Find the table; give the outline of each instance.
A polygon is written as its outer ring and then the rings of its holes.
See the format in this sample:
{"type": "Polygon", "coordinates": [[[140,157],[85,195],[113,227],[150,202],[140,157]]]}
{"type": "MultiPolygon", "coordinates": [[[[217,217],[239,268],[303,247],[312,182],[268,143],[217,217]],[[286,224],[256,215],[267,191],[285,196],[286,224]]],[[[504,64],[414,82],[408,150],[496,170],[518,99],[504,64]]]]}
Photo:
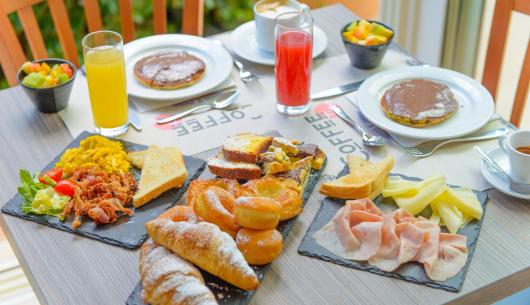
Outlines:
{"type": "MultiPolygon", "coordinates": [[[[274,262],[252,300],[252,304],[439,304],[481,304],[490,303],[530,286],[530,203],[508,197],[495,190],[489,190],[490,199],[476,251],[462,291],[458,294],[430,288],[347,268],[299,255],[297,249],[304,234],[315,215],[319,205],[317,199],[310,199],[286,240],[284,250],[280,258],[274,262]]],[[[1,214],[0,223],[42,305],[101,304],[112,305],[123,304],[139,279],[138,268],[138,251],[128,250],[98,242],[9,216],[1,214]]],[[[1,129],[0,138],[3,147],[0,151],[1,168],[0,177],[0,201],[5,202],[17,191],[19,168],[26,168],[32,172],[37,171],[63,149],[73,138],[57,114],[39,114],[19,87],[0,91],[0,99],[4,109],[0,114],[1,129]]],[[[329,45],[324,56],[331,56],[345,53],[337,32],[346,23],[356,17],[340,4],[314,10],[315,21],[328,35],[329,45]]]]}

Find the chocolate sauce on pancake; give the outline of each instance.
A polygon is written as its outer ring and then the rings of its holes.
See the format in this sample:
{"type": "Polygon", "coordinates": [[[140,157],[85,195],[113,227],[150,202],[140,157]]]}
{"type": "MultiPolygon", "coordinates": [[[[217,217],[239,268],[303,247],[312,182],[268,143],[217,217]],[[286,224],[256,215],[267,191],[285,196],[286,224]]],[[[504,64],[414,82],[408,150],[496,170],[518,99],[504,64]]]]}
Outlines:
{"type": "Polygon", "coordinates": [[[400,117],[409,119],[413,121],[436,118],[441,118],[451,114],[457,109],[458,104],[453,94],[447,85],[423,79],[411,79],[396,84],[386,91],[381,100],[381,104],[384,110],[389,114],[400,117]]]}
{"type": "Polygon", "coordinates": [[[136,76],[149,85],[156,86],[163,86],[165,85],[172,86],[193,81],[195,76],[205,70],[205,65],[203,61],[185,51],[161,51],[143,58],[135,64],[134,69],[136,76]]]}

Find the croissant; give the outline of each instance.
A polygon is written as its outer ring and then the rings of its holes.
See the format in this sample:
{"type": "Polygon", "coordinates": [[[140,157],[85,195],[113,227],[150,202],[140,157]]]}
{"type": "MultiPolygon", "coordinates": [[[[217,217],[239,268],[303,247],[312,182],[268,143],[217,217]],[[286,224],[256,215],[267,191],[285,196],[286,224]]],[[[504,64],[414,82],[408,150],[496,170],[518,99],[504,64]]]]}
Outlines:
{"type": "Polygon", "coordinates": [[[180,256],[206,271],[244,290],[255,290],[260,283],[254,271],[248,264],[241,253],[238,249],[234,240],[226,233],[220,230],[218,226],[205,222],[196,223],[180,222],[175,222],[165,219],[156,219],[146,223],[147,231],[150,237],[157,243],[169,249],[180,256]]]}
{"type": "Polygon", "coordinates": [[[216,305],[218,304],[213,294],[206,286],[199,270],[191,264],[165,248],[154,243],[150,240],[143,245],[140,254],[140,272],[143,289],[142,294],[142,298],[145,304],[158,305],[216,305]]]}

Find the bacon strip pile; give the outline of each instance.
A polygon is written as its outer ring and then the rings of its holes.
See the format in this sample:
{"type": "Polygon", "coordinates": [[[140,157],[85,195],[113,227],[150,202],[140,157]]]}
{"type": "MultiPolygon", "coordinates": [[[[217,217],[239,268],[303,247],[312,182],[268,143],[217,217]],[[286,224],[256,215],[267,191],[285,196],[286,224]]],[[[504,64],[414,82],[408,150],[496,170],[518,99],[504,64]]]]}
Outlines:
{"type": "Polygon", "coordinates": [[[319,244],[338,256],[352,260],[366,261],[371,265],[388,272],[395,270],[402,264],[409,262],[417,262],[422,264],[428,277],[436,281],[444,281],[456,275],[464,266],[467,260],[467,239],[465,235],[442,233],[438,225],[422,217],[415,217],[404,209],[399,209],[392,212],[383,214],[379,208],[369,199],[346,201],[345,205],[339,210],[331,221],[313,236],[319,244]]]}
{"type": "Polygon", "coordinates": [[[75,170],[70,179],[76,182],[78,186],[72,199],[65,207],[63,211],[64,216],[73,213],[75,217],[71,227],[75,229],[82,224],[82,216],[86,215],[91,218],[94,222],[102,224],[112,223],[116,221],[120,215],[118,212],[129,215],[133,214],[132,210],[125,207],[130,205],[133,196],[137,188],[137,184],[134,178],[130,173],[122,174],[109,174],[96,168],[86,167],[75,170]]]}

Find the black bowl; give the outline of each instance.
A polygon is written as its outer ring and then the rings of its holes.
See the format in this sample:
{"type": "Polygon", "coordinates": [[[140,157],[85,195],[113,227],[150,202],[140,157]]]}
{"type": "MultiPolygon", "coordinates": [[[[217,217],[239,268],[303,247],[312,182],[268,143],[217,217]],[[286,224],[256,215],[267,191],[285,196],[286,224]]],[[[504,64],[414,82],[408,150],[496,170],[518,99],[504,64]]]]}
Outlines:
{"type": "Polygon", "coordinates": [[[67,106],[76,75],[76,67],[70,62],[66,60],[54,58],[50,58],[46,59],[39,59],[32,62],[40,63],[45,62],[52,67],[55,64],[61,64],[65,63],[69,65],[73,73],[71,78],[66,82],[53,87],[45,88],[35,88],[27,86],[22,83],[23,79],[27,74],[20,68],[17,74],[17,78],[21,87],[40,112],[49,113],[57,112],[63,109],[67,106]]]}
{"type": "Polygon", "coordinates": [[[383,26],[393,32],[392,36],[388,40],[387,42],[382,44],[370,46],[366,46],[353,43],[344,38],[345,37],[341,34],[346,31],[346,29],[352,22],[345,25],[341,30],[340,34],[342,38],[347,53],[353,66],[362,69],[372,69],[378,67],[381,63],[384,56],[394,36],[394,30],[390,27],[380,22],[371,20],[366,20],[369,22],[374,22],[383,26]]]}

